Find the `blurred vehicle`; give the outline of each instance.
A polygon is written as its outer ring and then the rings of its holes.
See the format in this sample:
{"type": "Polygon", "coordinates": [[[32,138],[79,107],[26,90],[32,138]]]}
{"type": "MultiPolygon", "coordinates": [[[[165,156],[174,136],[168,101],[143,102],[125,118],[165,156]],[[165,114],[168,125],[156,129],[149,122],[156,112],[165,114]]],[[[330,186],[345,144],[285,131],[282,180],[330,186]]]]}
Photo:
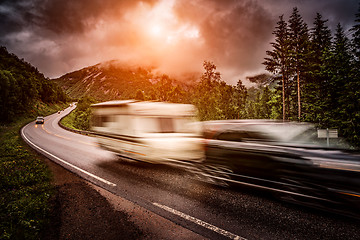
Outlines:
{"type": "Polygon", "coordinates": [[[196,131],[191,123],[194,123],[196,110],[194,106],[189,104],[182,104],[155,102],[145,102],[133,100],[125,100],[121,101],[112,101],[95,104],[92,105],[92,117],[91,130],[95,133],[100,146],[116,153],[122,157],[154,163],[186,162],[201,162],[204,158],[203,144],[200,131],[196,131]]]}
{"type": "Polygon", "coordinates": [[[209,180],[223,185],[232,184],[240,184],[272,191],[276,195],[288,201],[304,204],[315,207],[330,209],[333,211],[360,218],[360,156],[359,152],[346,149],[324,147],[317,137],[316,130],[313,125],[306,123],[288,122],[265,120],[228,120],[226,121],[211,121],[203,123],[204,135],[206,139],[206,159],[202,168],[202,175],[209,180]]]}
{"type": "Polygon", "coordinates": [[[40,116],[39,115],[36,119],[35,123],[38,124],[44,124],[44,117],[40,116]]]}

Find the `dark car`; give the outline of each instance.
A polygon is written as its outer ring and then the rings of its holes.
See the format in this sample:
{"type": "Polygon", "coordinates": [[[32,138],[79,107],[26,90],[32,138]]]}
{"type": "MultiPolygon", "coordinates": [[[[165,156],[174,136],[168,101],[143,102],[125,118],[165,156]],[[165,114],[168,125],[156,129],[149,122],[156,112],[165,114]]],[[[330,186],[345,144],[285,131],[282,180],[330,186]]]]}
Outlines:
{"type": "Polygon", "coordinates": [[[313,206],[329,208],[341,213],[360,216],[360,153],[345,149],[324,147],[317,137],[317,132],[313,125],[305,123],[258,120],[229,120],[227,121],[211,121],[203,123],[206,142],[206,158],[203,165],[202,174],[213,181],[223,184],[242,184],[271,191],[282,198],[294,202],[299,202],[313,206]]]}
{"type": "Polygon", "coordinates": [[[44,117],[38,116],[36,119],[35,123],[38,124],[44,124],[44,117]]]}

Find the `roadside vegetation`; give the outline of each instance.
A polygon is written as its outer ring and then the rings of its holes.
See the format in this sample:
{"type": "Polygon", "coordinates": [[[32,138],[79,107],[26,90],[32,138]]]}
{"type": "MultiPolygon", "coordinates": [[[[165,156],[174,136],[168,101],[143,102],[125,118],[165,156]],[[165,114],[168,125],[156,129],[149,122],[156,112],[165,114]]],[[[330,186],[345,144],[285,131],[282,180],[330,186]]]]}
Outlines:
{"type": "Polygon", "coordinates": [[[30,64],[19,58],[15,55],[7,52],[6,47],[0,47],[0,239],[40,239],[42,232],[46,227],[49,221],[49,215],[52,209],[51,200],[55,194],[54,189],[51,183],[51,174],[45,164],[34,151],[30,150],[26,143],[24,143],[19,133],[22,126],[31,121],[35,121],[36,116],[45,116],[62,109],[67,105],[68,98],[60,88],[30,64]]]}
{"type": "Polygon", "coordinates": [[[93,98],[88,96],[81,97],[77,104],[77,108],[64,118],[62,119],[60,123],[64,126],[72,129],[79,130],[90,130],[91,110],[90,108],[91,104],[95,103],[97,101],[93,98]]]}
{"type": "Polygon", "coordinates": [[[35,152],[29,149],[28,145],[23,141],[19,133],[21,127],[29,122],[34,120],[37,115],[48,115],[64,108],[66,104],[51,104],[47,105],[41,102],[36,103],[38,108],[33,110],[31,114],[18,118],[16,122],[0,126],[0,225],[0,239],[40,239],[42,231],[46,228],[49,223],[49,215],[51,212],[51,199],[54,195],[54,189],[51,183],[51,174],[47,167],[35,152]]]}
{"type": "Polygon", "coordinates": [[[30,64],[19,58],[15,55],[8,52],[6,48],[1,46],[0,51],[0,122],[11,122],[20,115],[27,114],[30,109],[37,108],[37,104],[39,101],[45,103],[52,103],[65,102],[69,100],[68,98],[58,85],[46,77],[30,64]]]}

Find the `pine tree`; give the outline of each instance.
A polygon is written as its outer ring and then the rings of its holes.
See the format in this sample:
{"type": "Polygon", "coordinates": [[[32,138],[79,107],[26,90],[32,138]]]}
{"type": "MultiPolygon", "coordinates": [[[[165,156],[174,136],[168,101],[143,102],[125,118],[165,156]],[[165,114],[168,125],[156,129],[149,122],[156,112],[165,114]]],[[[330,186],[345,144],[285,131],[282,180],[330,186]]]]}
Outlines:
{"type": "Polygon", "coordinates": [[[353,80],[351,75],[352,67],[352,58],[350,44],[349,40],[346,36],[340,22],[337,26],[333,44],[331,51],[328,51],[325,57],[322,72],[323,76],[326,77],[326,88],[328,96],[324,100],[324,108],[325,116],[322,124],[326,127],[334,127],[339,129],[341,134],[346,136],[350,136],[350,134],[353,122],[354,109],[356,108],[356,99],[354,96],[352,86],[353,80]]]}
{"type": "Polygon", "coordinates": [[[314,122],[321,122],[324,117],[323,103],[327,96],[326,79],[321,74],[321,67],[324,63],[324,55],[330,50],[332,37],[331,36],[331,32],[326,23],[329,20],[323,20],[321,14],[318,12],[314,21],[314,25],[310,32],[310,39],[311,57],[308,61],[309,65],[307,80],[306,85],[304,89],[304,96],[303,100],[304,110],[304,120],[314,122]]]}
{"type": "Polygon", "coordinates": [[[352,51],[355,57],[356,64],[359,69],[360,61],[360,2],[358,11],[355,16],[355,22],[356,24],[352,27],[350,31],[352,32],[353,39],[352,40],[352,51]]]}
{"type": "Polygon", "coordinates": [[[349,40],[346,36],[343,28],[340,23],[337,26],[335,35],[334,44],[332,64],[333,69],[332,70],[332,74],[333,74],[331,83],[333,87],[332,88],[332,92],[334,99],[338,99],[342,95],[347,95],[341,91],[348,81],[350,77],[351,69],[351,61],[350,44],[349,40]]]}
{"type": "Polygon", "coordinates": [[[239,79],[236,86],[235,91],[235,95],[237,110],[237,117],[238,119],[247,117],[246,116],[246,102],[248,94],[247,91],[246,87],[245,87],[240,79],[239,79]]]}
{"type": "Polygon", "coordinates": [[[351,81],[346,85],[349,90],[348,96],[349,96],[353,104],[347,106],[353,109],[347,109],[352,112],[350,123],[353,128],[352,133],[349,133],[351,137],[351,142],[357,144],[360,148],[360,2],[358,10],[355,16],[355,25],[351,29],[352,35],[352,39],[351,46],[352,44],[353,61],[352,76],[351,81]]]}
{"type": "Polygon", "coordinates": [[[261,108],[260,113],[260,117],[264,119],[269,119],[271,114],[271,106],[269,103],[271,96],[271,94],[268,86],[265,86],[262,90],[262,92],[260,98],[260,103],[259,101],[261,108]]]}
{"type": "Polygon", "coordinates": [[[294,8],[289,20],[290,51],[292,71],[293,71],[296,77],[297,89],[298,114],[298,120],[302,119],[301,118],[301,83],[303,78],[302,74],[306,72],[307,59],[310,53],[309,48],[309,37],[308,28],[306,24],[301,17],[297,8],[294,8]]]}
{"type": "Polygon", "coordinates": [[[265,69],[270,72],[276,74],[281,74],[282,94],[282,100],[283,120],[287,120],[286,107],[286,98],[287,100],[286,91],[288,83],[289,70],[290,66],[289,57],[289,35],[287,25],[283,18],[283,15],[281,15],[278,22],[274,32],[273,33],[275,36],[275,42],[270,43],[274,49],[271,51],[266,51],[266,53],[269,57],[265,58],[265,62],[262,63],[267,67],[265,69]]]}
{"type": "Polygon", "coordinates": [[[221,77],[220,73],[216,71],[216,65],[209,61],[204,61],[203,66],[205,71],[202,75],[199,83],[196,87],[194,94],[192,103],[196,106],[199,112],[198,113],[200,120],[209,120],[224,119],[224,116],[222,110],[219,105],[222,93],[220,92],[221,82],[221,77]]]}

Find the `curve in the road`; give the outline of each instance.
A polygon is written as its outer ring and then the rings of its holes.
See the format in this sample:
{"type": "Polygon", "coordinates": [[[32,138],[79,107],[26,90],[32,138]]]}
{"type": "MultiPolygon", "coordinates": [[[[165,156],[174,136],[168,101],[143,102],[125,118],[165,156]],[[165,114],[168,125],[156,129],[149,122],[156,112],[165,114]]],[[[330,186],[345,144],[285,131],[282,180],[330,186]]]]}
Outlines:
{"type": "MultiPolygon", "coordinates": [[[[21,130],[21,135],[25,142],[37,151],[60,165],[73,172],[76,173],[87,180],[100,186],[105,189],[117,194],[120,195],[115,189],[117,184],[84,169],[84,167],[79,166],[78,162],[73,163],[68,159],[75,156],[72,153],[68,154],[64,153],[70,151],[61,151],[60,146],[69,146],[68,142],[85,145],[92,148],[96,148],[96,152],[106,153],[110,159],[114,157],[106,151],[97,148],[94,139],[91,137],[72,133],[59,128],[59,123],[60,119],[72,111],[72,108],[68,108],[60,114],[54,114],[46,117],[43,125],[32,122],[25,126],[21,130]]],[[[145,198],[139,198],[142,200],[136,199],[130,199],[134,202],[146,207],[150,210],[164,217],[173,221],[174,220],[171,215],[177,216],[186,221],[190,222],[220,235],[226,238],[235,239],[246,239],[221,228],[194,217],[163,204],[157,203],[158,202],[147,201],[147,203],[141,203],[145,198]],[[163,209],[166,213],[164,214],[163,209]]],[[[189,224],[185,224],[186,227],[208,237],[213,238],[213,234],[204,233],[204,231],[200,231],[193,227],[189,227],[189,224]]],[[[83,147],[77,147],[78,150],[85,148],[83,147]]],[[[129,200],[129,196],[124,197],[129,200]]],[[[94,154],[94,149],[92,149],[92,153],[94,154]]]]}
{"type": "Polygon", "coordinates": [[[207,238],[214,239],[270,239],[350,239],[356,236],[360,236],[360,224],[348,219],[301,207],[282,203],[259,191],[244,187],[237,189],[230,189],[218,187],[203,183],[190,178],[191,174],[179,169],[162,165],[154,165],[138,162],[131,162],[119,159],[116,155],[97,147],[95,138],[67,131],[59,127],[58,123],[61,118],[71,112],[74,108],[68,108],[59,114],[55,114],[45,117],[45,125],[37,125],[32,121],[21,130],[21,135],[30,146],[55,162],[85,179],[124,199],[128,200],[173,222],[207,238]]]}

